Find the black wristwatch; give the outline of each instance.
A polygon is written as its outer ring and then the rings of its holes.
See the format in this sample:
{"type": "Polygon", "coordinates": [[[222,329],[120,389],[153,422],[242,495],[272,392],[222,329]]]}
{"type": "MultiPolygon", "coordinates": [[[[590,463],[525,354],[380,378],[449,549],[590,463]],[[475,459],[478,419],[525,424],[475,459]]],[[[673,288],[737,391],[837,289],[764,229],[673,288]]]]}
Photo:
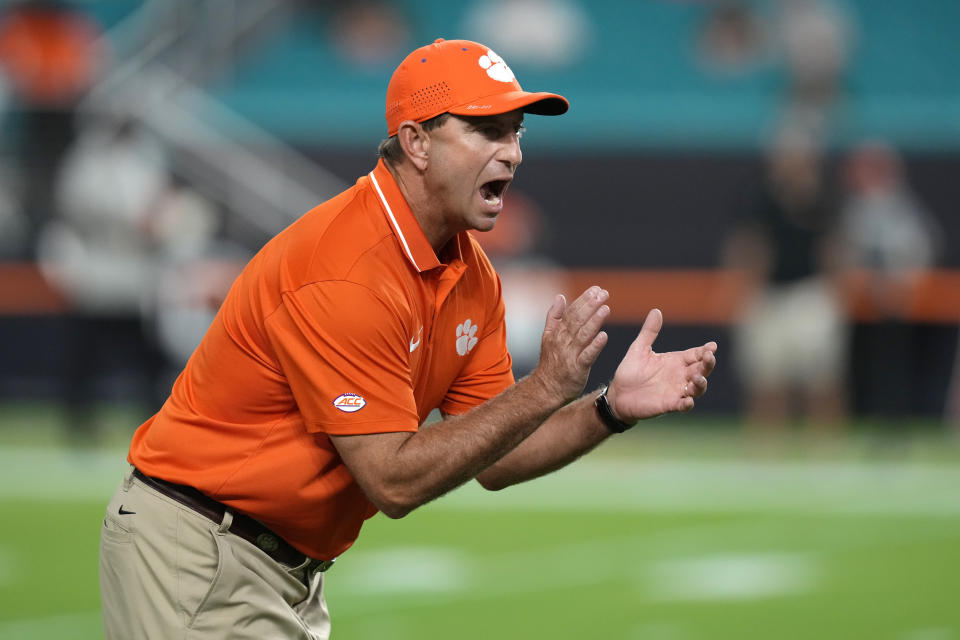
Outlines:
{"type": "Polygon", "coordinates": [[[605,385],[600,393],[595,400],[594,404],[598,415],[603,424],[611,431],[615,433],[622,433],[636,425],[634,423],[627,423],[620,420],[614,415],[607,396],[609,385],[605,385]]]}

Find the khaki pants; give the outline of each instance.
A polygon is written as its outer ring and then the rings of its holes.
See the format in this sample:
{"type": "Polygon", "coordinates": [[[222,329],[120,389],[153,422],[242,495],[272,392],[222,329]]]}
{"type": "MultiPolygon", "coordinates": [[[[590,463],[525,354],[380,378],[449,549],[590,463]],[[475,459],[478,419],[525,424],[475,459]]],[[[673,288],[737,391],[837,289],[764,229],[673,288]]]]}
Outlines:
{"type": "Polygon", "coordinates": [[[142,639],[282,639],[327,640],[331,626],[323,595],[323,573],[281,564],[247,541],[228,532],[233,518],[229,511],[220,526],[133,478],[131,469],[109,503],[102,528],[99,565],[104,627],[107,639],[127,640],[142,639]]]}
{"type": "Polygon", "coordinates": [[[796,384],[805,389],[836,389],[843,381],[848,343],[847,328],[843,310],[832,288],[824,279],[811,277],[797,282],[770,288],[750,303],[736,331],[735,352],[742,380],[751,390],[762,390],[796,384]]]}

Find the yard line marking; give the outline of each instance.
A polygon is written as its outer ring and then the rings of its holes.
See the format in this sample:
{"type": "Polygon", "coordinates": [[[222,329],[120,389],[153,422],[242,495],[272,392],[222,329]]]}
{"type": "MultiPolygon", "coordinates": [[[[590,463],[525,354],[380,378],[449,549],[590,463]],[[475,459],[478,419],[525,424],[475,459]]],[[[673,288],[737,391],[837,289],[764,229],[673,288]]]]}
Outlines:
{"type": "Polygon", "coordinates": [[[473,578],[473,571],[466,553],[459,549],[440,547],[421,547],[393,546],[385,549],[366,551],[350,555],[350,570],[337,577],[337,589],[370,595],[403,593],[408,594],[458,591],[468,588],[473,578]]]}
{"type": "Polygon", "coordinates": [[[647,568],[643,575],[638,577],[650,600],[663,602],[684,601],[750,600],[791,595],[811,591],[819,580],[817,566],[813,554],[787,553],[723,553],[659,561],[647,568]]]}
{"type": "Polygon", "coordinates": [[[428,570],[442,575],[450,569],[441,563],[454,561],[458,578],[462,580],[454,591],[404,590],[401,573],[390,562],[407,552],[401,547],[351,551],[343,557],[344,571],[325,586],[338,616],[366,616],[373,612],[439,607],[450,603],[516,596],[559,589],[586,588],[610,582],[634,584],[638,597],[647,600],[722,599],[722,588],[729,588],[743,599],[763,597],[765,587],[778,596],[815,588],[817,554],[792,550],[747,553],[731,550],[737,535],[745,531],[790,529],[790,525],[776,521],[726,523],[706,526],[701,523],[690,523],[643,534],[603,538],[489,554],[466,555],[462,550],[441,547],[413,548],[422,560],[428,559],[441,564],[428,570]],[[694,579],[711,579],[711,584],[696,590],[694,579]],[[401,574],[394,585],[384,574],[401,574]],[[356,567],[360,575],[351,577],[356,567]]]}
{"type": "Polygon", "coordinates": [[[488,554],[472,554],[450,547],[414,547],[420,561],[435,563],[422,573],[450,574],[450,567],[443,564],[451,560],[463,586],[444,592],[421,589],[410,592],[381,575],[397,571],[391,563],[408,551],[401,547],[353,550],[344,555],[341,568],[325,587],[338,616],[365,617],[373,613],[442,607],[453,602],[478,601],[558,590],[581,589],[612,582],[635,585],[638,601],[713,600],[736,596],[739,600],[786,596],[818,588],[822,571],[829,567],[830,557],[844,554],[846,549],[887,548],[902,541],[955,539],[957,530],[933,523],[920,529],[891,526],[851,535],[848,527],[822,529],[816,539],[797,542],[795,548],[769,547],[771,541],[783,541],[793,531],[796,523],[765,513],[743,519],[709,524],[690,522],[646,532],[612,537],[599,537],[553,545],[546,538],[535,547],[488,554]],[[356,568],[363,576],[350,577],[356,568]]]}

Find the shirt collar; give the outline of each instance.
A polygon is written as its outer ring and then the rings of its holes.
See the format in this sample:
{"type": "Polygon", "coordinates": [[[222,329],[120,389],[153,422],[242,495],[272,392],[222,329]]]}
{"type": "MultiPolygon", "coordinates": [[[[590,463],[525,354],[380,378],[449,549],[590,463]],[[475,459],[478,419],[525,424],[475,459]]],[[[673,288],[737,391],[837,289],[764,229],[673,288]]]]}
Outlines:
{"type": "MultiPolygon", "coordinates": [[[[383,210],[409,261],[420,273],[441,265],[433,249],[412,212],[393,176],[387,168],[384,162],[381,158],[374,170],[369,173],[370,181],[383,210]]],[[[459,244],[460,238],[455,239],[459,244]]]]}

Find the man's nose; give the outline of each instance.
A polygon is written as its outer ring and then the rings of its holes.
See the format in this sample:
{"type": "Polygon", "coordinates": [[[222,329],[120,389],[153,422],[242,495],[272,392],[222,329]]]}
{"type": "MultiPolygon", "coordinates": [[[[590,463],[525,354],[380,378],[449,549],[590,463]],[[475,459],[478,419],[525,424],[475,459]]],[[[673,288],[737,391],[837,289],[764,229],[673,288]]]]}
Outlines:
{"type": "Polygon", "coordinates": [[[511,169],[515,169],[522,161],[522,152],[520,146],[520,139],[518,135],[512,133],[510,140],[505,142],[504,149],[501,158],[504,162],[511,165],[511,169]]]}

